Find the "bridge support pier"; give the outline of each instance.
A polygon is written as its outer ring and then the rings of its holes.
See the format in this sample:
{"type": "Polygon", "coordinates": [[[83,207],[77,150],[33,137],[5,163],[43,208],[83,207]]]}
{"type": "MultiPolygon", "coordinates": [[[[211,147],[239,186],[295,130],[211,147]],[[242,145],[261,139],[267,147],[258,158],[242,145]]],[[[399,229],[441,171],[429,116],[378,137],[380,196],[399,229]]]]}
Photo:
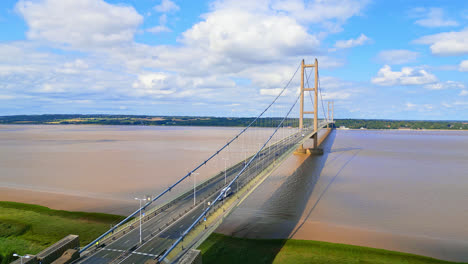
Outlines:
{"type": "Polygon", "coordinates": [[[295,155],[323,155],[324,153],[323,149],[318,147],[314,148],[304,148],[302,143],[294,152],[295,155]]]}
{"type": "Polygon", "coordinates": [[[307,149],[304,148],[302,143],[294,152],[294,154],[307,154],[307,149]]]}

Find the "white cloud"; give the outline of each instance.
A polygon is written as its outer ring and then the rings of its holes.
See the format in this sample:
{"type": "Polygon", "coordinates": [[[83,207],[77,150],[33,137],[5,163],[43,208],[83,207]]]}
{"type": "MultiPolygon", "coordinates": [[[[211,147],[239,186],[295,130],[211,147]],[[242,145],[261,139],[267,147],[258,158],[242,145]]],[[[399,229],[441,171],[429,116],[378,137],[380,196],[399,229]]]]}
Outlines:
{"type": "Polygon", "coordinates": [[[88,69],[89,65],[87,63],[80,59],[76,59],[76,60],[72,62],[68,62],[63,65],[64,66],[59,68],[55,71],[62,73],[71,74],[77,74],[81,72],[84,70],[88,69]]]}
{"type": "MultiPolygon", "coordinates": [[[[325,50],[321,45],[322,40],[329,34],[334,32],[352,16],[358,15],[368,2],[355,0],[311,1],[305,4],[300,1],[279,1],[273,0],[251,1],[215,1],[210,7],[209,12],[200,16],[201,20],[179,36],[177,45],[150,45],[135,42],[134,37],[143,19],[132,7],[110,4],[100,0],[73,1],[69,0],[21,0],[15,8],[23,16],[29,27],[28,43],[33,43],[32,47],[24,48],[22,43],[0,44],[0,85],[7,94],[30,95],[32,101],[38,98],[54,100],[85,100],[91,96],[94,100],[90,104],[100,108],[99,102],[106,100],[114,105],[112,110],[127,104],[121,103],[126,97],[141,102],[162,102],[154,99],[162,98],[168,103],[176,100],[214,104],[241,103],[245,109],[259,109],[261,98],[254,98],[246,103],[245,94],[259,94],[261,89],[275,89],[282,88],[295,70],[302,57],[309,63],[317,55],[321,69],[342,66],[344,59],[318,55],[325,50]],[[40,47],[62,48],[60,52],[40,47]],[[302,4],[305,8],[294,8],[292,4],[302,4]],[[248,80],[237,85],[234,80],[248,80]]],[[[322,81],[325,97],[344,98],[354,93],[341,85],[332,91],[325,88],[335,85],[322,81]]],[[[166,12],[177,11],[173,8],[162,8],[165,4],[161,2],[160,24],[146,31],[156,32],[169,31],[166,12]]],[[[294,80],[292,87],[298,87],[294,80]]]]}
{"type": "Polygon", "coordinates": [[[343,100],[348,98],[351,97],[351,93],[349,92],[323,92],[322,96],[323,100],[343,100]]]}
{"type": "Polygon", "coordinates": [[[364,45],[365,43],[370,41],[370,40],[366,35],[362,34],[357,38],[355,39],[343,40],[337,41],[334,46],[335,48],[340,49],[344,49],[359,46],[364,45]]]}
{"type": "Polygon", "coordinates": [[[465,60],[461,62],[459,66],[459,71],[466,72],[468,72],[468,60],[465,60]]]}
{"type": "Polygon", "coordinates": [[[459,96],[467,96],[468,94],[468,90],[462,90],[459,94],[459,96]]]}
{"type": "Polygon", "coordinates": [[[422,69],[416,69],[409,67],[404,67],[399,71],[392,71],[390,66],[386,65],[378,71],[377,77],[372,78],[372,83],[383,86],[408,85],[420,85],[433,83],[437,82],[437,78],[433,75],[422,69]]]}
{"type": "Polygon", "coordinates": [[[405,110],[408,110],[415,111],[415,110],[419,112],[426,112],[430,111],[434,108],[432,104],[415,104],[408,102],[404,105],[406,106],[405,110]]]}
{"type": "Polygon", "coordinates": [[[179,6],[172,1],[168,0],[162,0],[160,4],[155,6],[154,8],[157,12],[161,12],[165,13],[166,12],[177,11],[180,9],[179,6]]]}
{"type": "Polygon", "coordinates": [[[61,93],[66,91],[62,85],[46,83],[44,84],[43,84],[41,88],[37,90],[38,92],[45,93],[61,93]]]}
{"type": "MultiPolygon", "coordinates": [[[[284,12],[304,23],[321,23],[327,26],[332,31],[340,30],[341,24],[351,17],[359,14],[369,1],[365,0],[333,0],[325,1],[319,0],[307,1],[306,3],[302,0],[276,0],[272,2],[271,6],[275,11],[284,12]]],[[[254,5],[254,2],[260,2],[258,1],[244,1],[250,5],[254,5]]]]}
{"type": "Polygon", "coordinates": [[[445,18],[443,9],[439,8],[430,8],[428,9],[422,9],[421,11],[425,13],[423,18],[416,21],[415,20],[415,24],[425,27],[429,27],[432,28],[437,27],[458,26],[458,24],[456,21],[448,19],[445,18]]]}
{"type": "Polygon", "coordinates": [[[307,28],[297,23],[295,19],[291,17],[248,12],[240,9],[220,9],[205,15],[205,20],[195,25],[183,34],[182,42],[187,46],[196,47],[214,54],[215,56],[221,54],[233,60],[266,62],[265,61],[277,60],[278,57],[296,54],[312,53],[318,49],[319,43],[317,36],[311,35],[307,32],[307,28]]]}
{"type": "Polygon", "coordinates": [[[146,74],[142,74],[138,76],[138,80],[133,83],[132,87],[136,89],[138,95],[166,95],[174,93],[175,91],[169,87],[169,80],[170,76],[164,73],[148,73],[146,74]]]}
{"type": "Polygon", "coordinates": [[[4,95],[0,94],[0,100],[8,100],[13,99],[16,97],[9,95],[4,95]]]}
{"type": "Polygon", "coordinates": [[[440,90],[453,88],[458,89],[463,89],[466,87],[463,83],[454,81],[447,81],[445,82],[440,82],[429,84],[424,86],[424,88],[432,90],[440,90]]]}
{"type": "Polygon", "coordinates": [[[105,46],[107,47],[131,42],[138,26],[142,23],[143,17],[137,13],[133,7],[118,5],[112,5],[100,0],[50,0],[36,1],[20,0],[16,5],[16,10],[22,15],[29,27],[27,34],[28,39],[53,42],[53,43],[70,46],[79,49],[98,46],[105,46]]]}
{"type": "Polygon", "coordinates": [[[163,32],[171,32],[171,31],[167,26],[163,25],[160,25],[147,29],[148,32],[155,33],[155,34],[163,32]]]}
{"type": "Polygon", "coordinates": [[[406,105],[406,110],[411,110],[415,108],[416,108],[417,105],[412,103],[407,102],[406,105]]]}
{"type": "Polygon", "coordinates": [[[465,30],[459,31],[446,32],[432,35],[428,35],[420,38],[413,42],[420,44],[425,44],[430,45],[431,52],[436,55],[447,56],[461,55],[468,54],[468,28],[463,29],[465,30]]]}
{"type": "Polygon", "coordinates": [[[382,51],[377,55],[377,59],[381,62],[392,65],[393,64],[402,64],[414,61],[418,58],[419,54],[418,52],[409,51],[409,50],[398,49],[396,50],[386,50],[382,51]]]}
{"type": "Polygon", "coordinates": [[[159,23],[161,23],[157,26],[147,29],[148,32],[155,33],[155,34],[163,32],[171,32],[171,30],[166,26],[167,20],[167,16],[166,14],[162,14],[159,18],[159,23]]]}
{"type": "Polygon", "coordinates": [[[283,89],[279,88],[274,88],[276,89],[260,89],[260,95],[277,96],[278,96],[283,89]]]}

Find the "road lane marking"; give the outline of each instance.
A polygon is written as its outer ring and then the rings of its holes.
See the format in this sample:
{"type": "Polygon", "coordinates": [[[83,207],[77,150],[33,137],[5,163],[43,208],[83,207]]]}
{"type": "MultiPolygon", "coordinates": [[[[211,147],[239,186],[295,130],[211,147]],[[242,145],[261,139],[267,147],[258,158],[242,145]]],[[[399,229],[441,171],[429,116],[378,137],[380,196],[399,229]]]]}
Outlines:
{"type": "Polygon", "coordinates": [[[125,250],[114,249],[104,248],[102,250],[112,251],[117,252],[125,252],[125,250]]]}
{"type": "Polygon", "coordinates": [[[133,254],[137,254],[141,255],[154,257],[158,257],[158,255],[150,254],[151,253],[146,253],[135,251],[131,253],[133,254]]]}

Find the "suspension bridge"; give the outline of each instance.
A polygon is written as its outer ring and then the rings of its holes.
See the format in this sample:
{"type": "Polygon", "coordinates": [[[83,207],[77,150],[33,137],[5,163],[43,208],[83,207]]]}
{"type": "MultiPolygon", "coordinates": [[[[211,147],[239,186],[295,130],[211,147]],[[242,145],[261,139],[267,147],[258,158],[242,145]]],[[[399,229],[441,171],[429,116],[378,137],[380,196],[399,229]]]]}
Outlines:
{"type": "Polygon", "coordinates": [[[220,148],[160,193],[140,199],[140,208],[79,251],[80,257],[75,263],[175,263],[190,249],[195,248],[209,236],[229,213],[233,210],[272,172],[291,154],[303,155],[308,154],[320,155],[324,152],[320,148],[320,142],[326,137],[333,127],[333,102],[328,102],[326,112],[322,95],[317,58],[313,64],[305,64],[304,59],[289,80],[271,101],[258,116],[220,148]],[[305,149],[302,144],[309,139],[313,139],[313,148],[305,149]],[[297,89],[297,74],[300,69],[300,89],[297,89]],[[219,163],[224,164],[224,169],[216,168],[219,163]],[[310,98],[310,106],[306,108],[306,103],[310,98]]]}

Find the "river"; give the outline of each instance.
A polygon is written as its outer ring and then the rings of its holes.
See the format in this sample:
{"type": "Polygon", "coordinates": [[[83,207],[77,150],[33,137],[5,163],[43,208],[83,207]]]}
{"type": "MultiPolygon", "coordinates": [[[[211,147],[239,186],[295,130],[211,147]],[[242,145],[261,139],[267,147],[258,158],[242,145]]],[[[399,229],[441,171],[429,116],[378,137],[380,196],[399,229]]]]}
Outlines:
{"type": "MultiPolygon", "coordinates": [[[[235,236],[257,238],[296,238],[353,244],[420,254],[448,260],[468,261],[468,173],[468,131],[401,131],[335,130],[324,143],[325,155],[305,157],[293,155],[229,216],[217,231],[235,236]]],[[[51,208],[125,214],[137,208],[133,197],[158,193],[212,153],[238,132],[240,128],[116,126],[81,126],[1,125],[0,130],[0,199],[41,204],[51,208]]],[[[245,145],[249,145],[248,138],[240,149],[234,146],[225,157],[229,165],[243,158],[245,145]]],[[[200,181],[215,173],[223,170],[225,161],[220,160],[204,169],[200,181]]],[[[260,137],[268,134],[269,130],[260,130],[260,137]]],[[[246,152],[254,152],[253,147],[246,152]]]]}

